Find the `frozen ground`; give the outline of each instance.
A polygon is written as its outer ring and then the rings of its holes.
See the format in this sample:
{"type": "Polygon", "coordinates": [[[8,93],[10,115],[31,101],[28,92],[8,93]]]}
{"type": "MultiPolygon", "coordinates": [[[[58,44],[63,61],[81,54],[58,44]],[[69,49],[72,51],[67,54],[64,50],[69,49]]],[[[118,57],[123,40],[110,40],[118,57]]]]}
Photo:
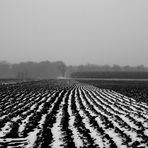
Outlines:
{"type": "Polygon", "coordinates": [[[113,91],[110,91],[106,89],[99,89],[89,85],[85,85],[75,82],[65,82],[66,80],[59,80],[47,82],[44,86],[45,82],[25,83],[13,85],[1,86],[0,97],[1,98],[0,105],[0,147],[19,148],[17,147],[28,148],[38,148],[51,147],[55,148],[66,147],[98,147],[102,148],[111,147],[127,148],[131,147],[148,147],[148,106],[144,103],[138,103],[133,99],[122,95],[113,91]]]}

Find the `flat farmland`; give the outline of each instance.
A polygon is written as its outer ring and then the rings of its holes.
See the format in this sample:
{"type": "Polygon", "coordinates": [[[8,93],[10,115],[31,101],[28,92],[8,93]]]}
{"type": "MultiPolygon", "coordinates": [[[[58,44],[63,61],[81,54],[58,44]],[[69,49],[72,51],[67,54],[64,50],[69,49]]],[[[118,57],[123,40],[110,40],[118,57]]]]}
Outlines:
{"type": "Polygon", "coordinates": [[[78,81],[82,83],[92,85],[99,88],[104,89],[106,89],[113,90],[126,96],[131,97],[137,101],[140,102],[144,102],[148,104],[148,79],[117,79],[94,79],[96,80],[92,79],[79,79],[78,81]]]}
{"type": "Polygon", "coordinates": [[[139,102],[134,99],[114,90],[95,87],[91,85],[86,84],[70,80],[44,80],[40,81],[34,81],[0,85],[0,147],[19,148],[43,148],[47,147],[56,148],[64,147],[73,148],[75,147],[104,148],[112,147],[110,148],[148,147],[148,105],[144,102],[139,102]]]}

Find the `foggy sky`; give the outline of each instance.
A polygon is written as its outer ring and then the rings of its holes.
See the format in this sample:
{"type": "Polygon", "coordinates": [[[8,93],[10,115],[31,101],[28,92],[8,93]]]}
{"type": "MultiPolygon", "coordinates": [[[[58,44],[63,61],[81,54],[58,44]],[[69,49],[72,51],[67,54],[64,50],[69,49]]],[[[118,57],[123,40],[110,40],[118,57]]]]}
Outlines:
{"type": "Polygon", "coordinates": [[[0,61],[5,60],[9,62],[34,61],[40,61],[44,60],[55,61],[63,60],[67,65],[89,64],[97,64],[101,65],[108,64],[130,65],[133,66],[143,64],[148,67],[148,1],[146,0],[105,0],[23,0],[0,0],[0,61]]]}

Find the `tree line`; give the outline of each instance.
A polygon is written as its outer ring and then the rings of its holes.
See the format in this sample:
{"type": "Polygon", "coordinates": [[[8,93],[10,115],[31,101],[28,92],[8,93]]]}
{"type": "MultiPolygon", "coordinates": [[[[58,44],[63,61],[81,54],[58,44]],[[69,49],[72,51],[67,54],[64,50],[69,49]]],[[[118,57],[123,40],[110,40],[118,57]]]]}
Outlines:
{"type": "Polygon", "coordinates": [[[4,62],[0,62],[0,78],[7,78],[24,79],[30,79],[34,78],[39,79],[47,79],[52,78],[63,77],[65,74],[66,66],[62,61],[54,62],[45,61],[39,62],[23,62],[15,64],[11,64],[7,62],[3,61],[4,62]]]}
{"type": "Polygon", "coordinates": [[[122,75],[123,72],[148,72],[148,68],[141,65],[134,67],[130,66],[126,66],[112,65],[114,66],[106,65],[97,65],[91,64],[85,65],[71,66],[67,66],[64,62],[60,61],[54,62],[47,61],[35,62],[24,62],[13,64],[9,63],[5,61],[1,61],[3,62],[0,62],[0,78],[4,78],[23,79],[30,79],[34,78],[39,79],[45,79],[61,77],[85,77],[91,77],[93,72],[93,77],[97,77],[99,71],[100,75],[106,75],[107,78],[108,76],[108,74],[112,72],[118,72],[118,74],[122,75]],[[100,72],[106,72],[101,74],[100,72]]]}

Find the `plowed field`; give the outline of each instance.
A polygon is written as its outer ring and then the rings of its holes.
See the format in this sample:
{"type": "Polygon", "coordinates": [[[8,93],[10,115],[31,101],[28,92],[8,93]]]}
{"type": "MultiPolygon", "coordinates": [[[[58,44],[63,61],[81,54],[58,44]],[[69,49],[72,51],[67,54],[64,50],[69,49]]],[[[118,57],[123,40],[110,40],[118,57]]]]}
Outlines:
{"type": "Polygon", "coordinates": [[[144,103],[139,103],[134,100],[123,95],[110,90],[97,88],[90,85],[85,85],[77,82],[62,80],[51,80],[45,81],[28,82],[16,84],[12,84],[0,85],[0,147],[19,148],[40,148],[51,147],[55,148],[66,147],[70,148],[77,147],[101,148],[116,147],[120,148],[139,147],[148,147],[148,106],[144,103]]]}

